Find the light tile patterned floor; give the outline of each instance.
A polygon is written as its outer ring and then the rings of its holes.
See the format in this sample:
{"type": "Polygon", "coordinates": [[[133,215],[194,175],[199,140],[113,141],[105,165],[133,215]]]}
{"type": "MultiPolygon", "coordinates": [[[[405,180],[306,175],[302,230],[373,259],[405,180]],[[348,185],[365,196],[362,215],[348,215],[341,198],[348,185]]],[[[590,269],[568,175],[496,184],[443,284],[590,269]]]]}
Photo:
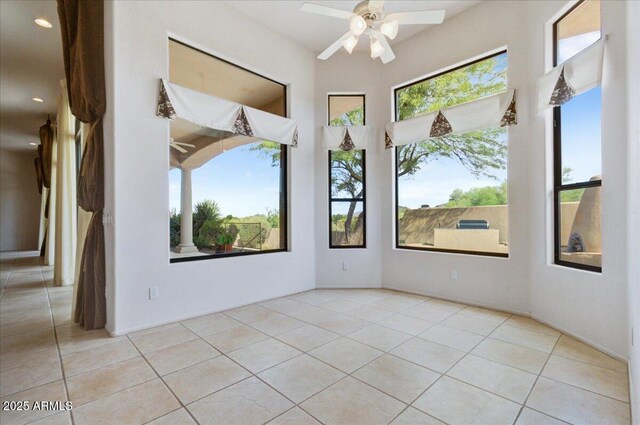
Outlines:
{"type": "Polygon", "coordinates": [[[1,424],[277,424],[491,424],[630,424],[627,365],[529,318],[388,290],[314,290],[110,339],[104,330],[86,332],[70,322],[72,289],[51,286],[52,268],[40,265],[36,256],[2,254],[0,268],[0,400],[72,400],[72,412],[30,411],[1,411],[1,424]]]}

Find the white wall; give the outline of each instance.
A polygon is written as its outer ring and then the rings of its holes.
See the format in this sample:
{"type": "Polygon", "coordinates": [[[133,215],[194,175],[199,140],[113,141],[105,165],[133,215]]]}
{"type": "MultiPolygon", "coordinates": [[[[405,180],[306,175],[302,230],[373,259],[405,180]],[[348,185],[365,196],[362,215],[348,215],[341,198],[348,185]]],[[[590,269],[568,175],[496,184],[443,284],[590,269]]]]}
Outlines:
{"type": "Polygon", "coordinates": [[[603,31],[609,34],[603,103],[603,271],[601,275],[552,265],[551,178],[551,142],[547,117],[535,113],[535,79],[547,69],[549,54],[548,24],[568,7],[566,1],[516,2],[484,2],[394,47],[398,59],[384,66],[362,54],[338,55],[325,62],[314,61],[315,56],[219,2],[114,2],[109,5],[107,44],[113,68],[107,76],[110,108],[105,121],[105,133],[115,141],[107,151],[109,187],[106,212],[115,214],[115,225],[107,234],[109,287],[110,329],[119,333],[315,287],[390,287],[532,315],[620,357],[627,357],[628,338],[626,274],[638,272],[627,268],[627,209],[619,207],[627,203],[627,148],[624,143],[627,127],[625,2],[603,2],[603,31]],[[168,181],[167,122],[153,115],[158,78],[167,76],[167,38],[169,34],[289,85],[291,116],[300,122],[300,147],[290,154],[291,252],[174,264],[168,261],[168,181]],[[509,131],[510,255],[508,259],[394,249],[394,173],[392,151],[383,151],[382,124],[392,119],[392,87],[505,47],[509,48],[509,87],[518,89],[519,124],[509,131]],[[326,95],[330,92],[364,92],[367,96],[367,123],[376,126],[377,143],[367,151],[367,249],[328,250],[327,154],[321,147],[321,127],[326,121],[326,95]],[[160,286],[160,300],[148,301],[148,287],[160,286]],[[449,280],[450,269],[459,270],[459,281],[449,280]],[[341,271],[344,260],[351,270],[341,271]]]}
{"type": "Polygon", "coordinates": [[[29,250],[38,250],[38,237],[41,197],[37,190],[36,175],[34,165],[34,159],[36,155],[32,152],[17,152],[3,149],[0,153],[0,251],[29,250]]]}
{"type": "MultiPolygon", "coordinates": [[[[326,92],[331,91],[365,91],[367,95],[368,123],[378,125],[376,148],[367,153],[369,210],[367,251],[345,252],[327,249],[327,177],[326,154],[318,146],[316,159],[317,283],[321,286],[376,286],[375,273],[379,271],[382,286],[528,314],[561,329],[621,358],[627,358],[628,335],[626,298],[626,210],[619,207],[627,201],[626,180],[626,124],[625,2],[602,2],[603,32],[610,35],[607,51],[603,104],[603,274],[593,273],[553,265],[552,209],[552,142],[548,117],[535,111],[535,80],[551,66],[550,24],[572,5],[566,1],[493,2],[480,4],[393,47],[398,59],[384,66],[363,55],[339,55],[316,65],[316,127],[326,121],[326,92]],[[391,151],[384,151],[381,124],[393,119],[392,102],[393,87],[500,49],[508,48],[508,85],[518,90],[519,124],[509,129],[509,180],[510,252],[509,259],[394,249],[394,165],[391,151]],[[341,271],[342,261],[348,261],[355,273],[341,271]],[[459,270],[459,281],[450,280],[451,269],[459,270]]],[[[321,145],[320,132],[315,143],[321,145]]]]}
{"type": "Polygon", "coordinates": [[[187,2],[117,1],[109,4],[107,14],[107,55],[112,57],[113,69],[108,69],[107,88],[109,108],[105,122],[109,148],[107,153],[107,179],[113,179],[112,188],[108,188],[105,212],[114,214],[114,227],[108,228],[107,257],[113,257],[108,266],[109,331],[119,333],[238,306],[313,288],[315,283],[314,204],[314,154],[314,55],[262,26],[221,2],[187,2]],[[170,34],[204,50],[288,85],[290,116],[299,122],[299,147],[290,151],[290,252],[170,264],[168,246],[169,195],[168,190],[168,121],[154,116],[159,77],[168,77],[167,38],[170,34]],[[147,300],[150,286],[159,286],[160,298],[154,301],[147,300]]]}
{"type": "MultiPolygon", "coordinates": [[[[605,50],[605,64],[603,77],[602,134],[602,222],[603,274],[577,270],[553,265],[552,209],[552,152],[551,115],[529,113],[530,131],[528,158],[531,178],[522,187],[530,194],[528,208],[530,224],[532,316],[569,332],[612,354],[626,359],[628,343],[627,293],[626,210],[623,206],[627,201],[627,149],[625,143],[627,128],[626,96],[626,2],[602,2],[602,32],[609,35],[605,50]]],[[[527,2],[528,20],[528,42],[530,53],[529,91],[535,90],[535,78],[551,68],[551,24],[574,4],[564,1],[527,2]]],[[[529,97],[529,106],[533,110],[535,99],[529,97]]]]}
{"type": "Polygon", "coordinates": [[[379,188],[381,175],[380,160],[384,147],[377,142],[377,136],[366,151],[366,248],[329,249],[328,154],[322,145],[322,128],[327,122],[327,96],[331,93],[362,93],[366,94],[365,103],[366,123],[372,127],[372,134],[379,135],[385,121],[386,92],[379,84],[382,68],[372,65],[371,57],[365,52],[354,52],[351,56],[340,50],[329,61],[316,61],[315,98],[316,156],[315,163],[316,227],[315,231],[316,243],[316,287],[381,287],[381,267],[380,254],[381,240],[380,227],[382,206],[379,188]],[[343,262],[347,263],[349,271],[343,271],[343,262]]]}
{"type": "Polygon", "coordinates": [[[628,293],[629,319],[630,325],[634,331],[634,342],[629,351],[630,370],[631,405],[638,407],[632,412],[634,425],[640,425],[640,391],[640,262],[638,258],[640,251],[640,121],[640,100],[638,94],[640,94],[640,81],[637,76],[640,68],[640,2],[633,2],[628,5],[627,22],[627,30],[629,43],[627,47],[628,63],[627,77],[629,93],[635,93],[636,95],[628,97],[628,177],[628,185],[629,201],[627,206],[628,216],[628,293]]]}
{"type": "MultiPolygon", "coordinates": [[[[382,183],[381,187],[383,210],[381,227],[383,268],[382,273],[383,286],[405,290],[517,312],[529,312],[529,261],[530,253],[528,216],[524,213],[530,208],[529,195],[521,188],[526,187],[529,176],[528,146],[531,142],[528,133],[527,120],[519,119],[519,124],[509,130],[508,180],[510,251],[509,258],[500,258],[394,249],[394,168],[392,150],[383,152],[382,183]],[[451,269],[459,270],[459,281],[450,280],[451,269]]],[[[526,14],[526,8],[516,2],[484,2],[448,20],[443,24],[410,38],[394,48],[397,59],[385,66],[381,85],[386,92],[385,104],[386,120],[392,119],[392,88],[401,84],[503,48],[508,48],[508,87],[518,89],[518,117],[528,115],[527,62],[526,14]]]]}

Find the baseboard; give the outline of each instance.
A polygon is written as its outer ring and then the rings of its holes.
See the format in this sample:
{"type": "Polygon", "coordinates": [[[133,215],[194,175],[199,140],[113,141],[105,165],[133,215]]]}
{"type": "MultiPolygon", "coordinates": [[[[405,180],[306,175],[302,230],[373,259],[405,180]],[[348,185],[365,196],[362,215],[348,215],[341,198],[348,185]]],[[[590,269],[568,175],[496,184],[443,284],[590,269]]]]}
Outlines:
{"type": "Polygon", "coordinates": [[[629,364],[628,359],[606,348],[599,344],[594,342],[587,338],[583,337],[545,320],[536,315],[532,314],[529,316],[533,319],[575,339],[588,345],[595,349],[628,365],[629,364]]]}
{"type": "Polygon", "coordinates": [[[348,287],[323,285],[319,285],[314,288],[302,291],[293,292],[288,294],[262,299],[256,301],[219,310],[215,310],[207,312],[203,312],[193,315],[187,315],[180,318],[157,322],[127,329],[118,331],[106,330],[111,337],[115,337],[164,325],[191,319],[249,305],[289,296],[309,291],[315,289],[387,289],[416,295],[420,295],[443,300],[461,303],[472,306],[484,308],[522,316],[531,318],[592,347],[628,365],[629,365],[628,359],[588,339],[575,334],[565,329],[528,312],[499,308],[485,304],[477,303],[455,298],[446,298],[426,292],[413,291],[388,285],[372,286],[362,286],[352,285],[348,287]]]}
{"type": "Polygon", "coordinates": [[[387,289],[410,294],[425,296],[433,298],[465,304],[471,306],[489,309],[496,311],[519,315],[527,317],[530,317],[530,313],[517,310],[511,310],[502,308],[498,308],[494,306],[479,303],[475,302],[470,302],[466,300],[453,298],[446,298],[441,296],[426,292],[414,291],[407,290],[405,289],[387,285],[383,285],[381,289],[387,289]]]}
{"type": "Polygon", "coordinates": [[[192,319],[208,315],[222,312],[233,309],[238,308],[279,298],[285,297],[310,291],[316,288],[312,288],[306,290],[294,292],[269,298],[261,299],[251,302],[222,309],[214,310],[206,312],[201,312],[196,314],[192,314],[177,318],[174,318],[169,320],[156,322],[150,324],[146,324],[141,326],[133,327],[123,330],[113,331],[107,330],[111,337],[116,337],[161,326],[173,323],[192,319]]]}
{"type": "Polygon", "coordinates": [[[325,285],[321,285],[317,285],[315,289],[382,289],[382,286],[380,284],[374,285],[369,284],[342,286],[333,285],[329,284],[325,285]]]}
{"type": "Polygon", "coordinates": [[[634,388],[634,381],[632,378],[634,371],[634,366],[633,362],[628,362],[629,382],[629,388],[631,419],[631,424],[636,425],[640,425],[640,403],[634,403],[635,399],[640,399],[640,394],[636,393],[640,390],[640,388],[634,388]]]}
{"type": "Polygon", "coordinates": [[[411,291],[404,289],[386,285],[381,288],[419,295],[450,301],[457,302],[469,305],[523,316],[531,318],[539,322],[568,336],[586,344],[628,365],[628,359],[586,338],[580,336],[568,330],[553,323],[547,321],[529,312],[497,308],[493,306],[471,302],[465,300],[452,298],[445,298],[425,292],[411,291]]]}

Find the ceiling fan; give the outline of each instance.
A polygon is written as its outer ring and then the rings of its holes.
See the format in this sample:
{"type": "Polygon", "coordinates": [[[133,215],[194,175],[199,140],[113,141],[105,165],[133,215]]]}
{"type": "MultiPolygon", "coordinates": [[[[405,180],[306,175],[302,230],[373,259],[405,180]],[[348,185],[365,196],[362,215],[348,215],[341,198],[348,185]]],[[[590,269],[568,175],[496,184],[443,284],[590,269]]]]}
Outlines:
{"type": "Polygon", "coordinates": [[[169,143],[170,147],[171,147],[177,150],[182,153],[187,153],[187,150],[181,146],[195,148],[195,145],[187,143],[179,142],[175,142],[174,138],[170,138],[169,143]]]}
{"type": "Polygon", "coordinates": [[[317,59],[326,60],[343,46],[348,53],[352,52],[362,34],[368,35],[370,40],[371,57],[375,59],[379,57],[386,64],[396,58],[386,38],[393,40],[397,34],[399,25],[422,24],[439,24],[443,22],[445,14],[445,10],[421,11],[404,12],[385,14],[384,9],[384,1],[378,0],[366,0],[357,4],[352,12],[311,3],[304,3],[299,10],[303,11],[348,20],[350,25],[350,31],[346,33],[319,55],[317,59]]]}

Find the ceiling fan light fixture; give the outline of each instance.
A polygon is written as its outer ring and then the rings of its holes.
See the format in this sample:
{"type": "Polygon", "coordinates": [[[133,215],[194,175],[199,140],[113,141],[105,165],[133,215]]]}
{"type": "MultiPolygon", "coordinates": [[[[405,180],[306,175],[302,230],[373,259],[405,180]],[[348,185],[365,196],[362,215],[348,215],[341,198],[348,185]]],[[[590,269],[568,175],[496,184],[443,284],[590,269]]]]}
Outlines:
{"type": "Polygon", "coordinates": [[[397,21],[396,20],[392,20],[388,22],[385,22],[381,25],[380,30],[385,36],[392,40],[397,36],[399,26],[397,21]]]}
{"type": "Polygon", "coordinates": [[[35,23],[40,26],[46,28],[52,28],[53,25],[48,21],[45,19],[42,18],[38,18],[34,20],[35,23]]]}
{"type": "Polygon", "coordinates": [[[363,17],[355,14],[350,18],[350,29],[353,35],[358,36],[360,36],[365,30],[367,26],[367,24],[363,17]]]}
{"type": "Polygon", "coordinates": [[[359,38],[353,35],[348,38],[342,41],[342,43],[346,51],[350,54],[351,54],[354,48],[357,44],[359,40],[359,38]]]}
{"type": "Polygon", "coordinates": [[[382,55],[384,53],[385,49],[382,45],[377,38],[371,38],[370,42],[371,54],[371,58],[375,59],[382,55]]]}

